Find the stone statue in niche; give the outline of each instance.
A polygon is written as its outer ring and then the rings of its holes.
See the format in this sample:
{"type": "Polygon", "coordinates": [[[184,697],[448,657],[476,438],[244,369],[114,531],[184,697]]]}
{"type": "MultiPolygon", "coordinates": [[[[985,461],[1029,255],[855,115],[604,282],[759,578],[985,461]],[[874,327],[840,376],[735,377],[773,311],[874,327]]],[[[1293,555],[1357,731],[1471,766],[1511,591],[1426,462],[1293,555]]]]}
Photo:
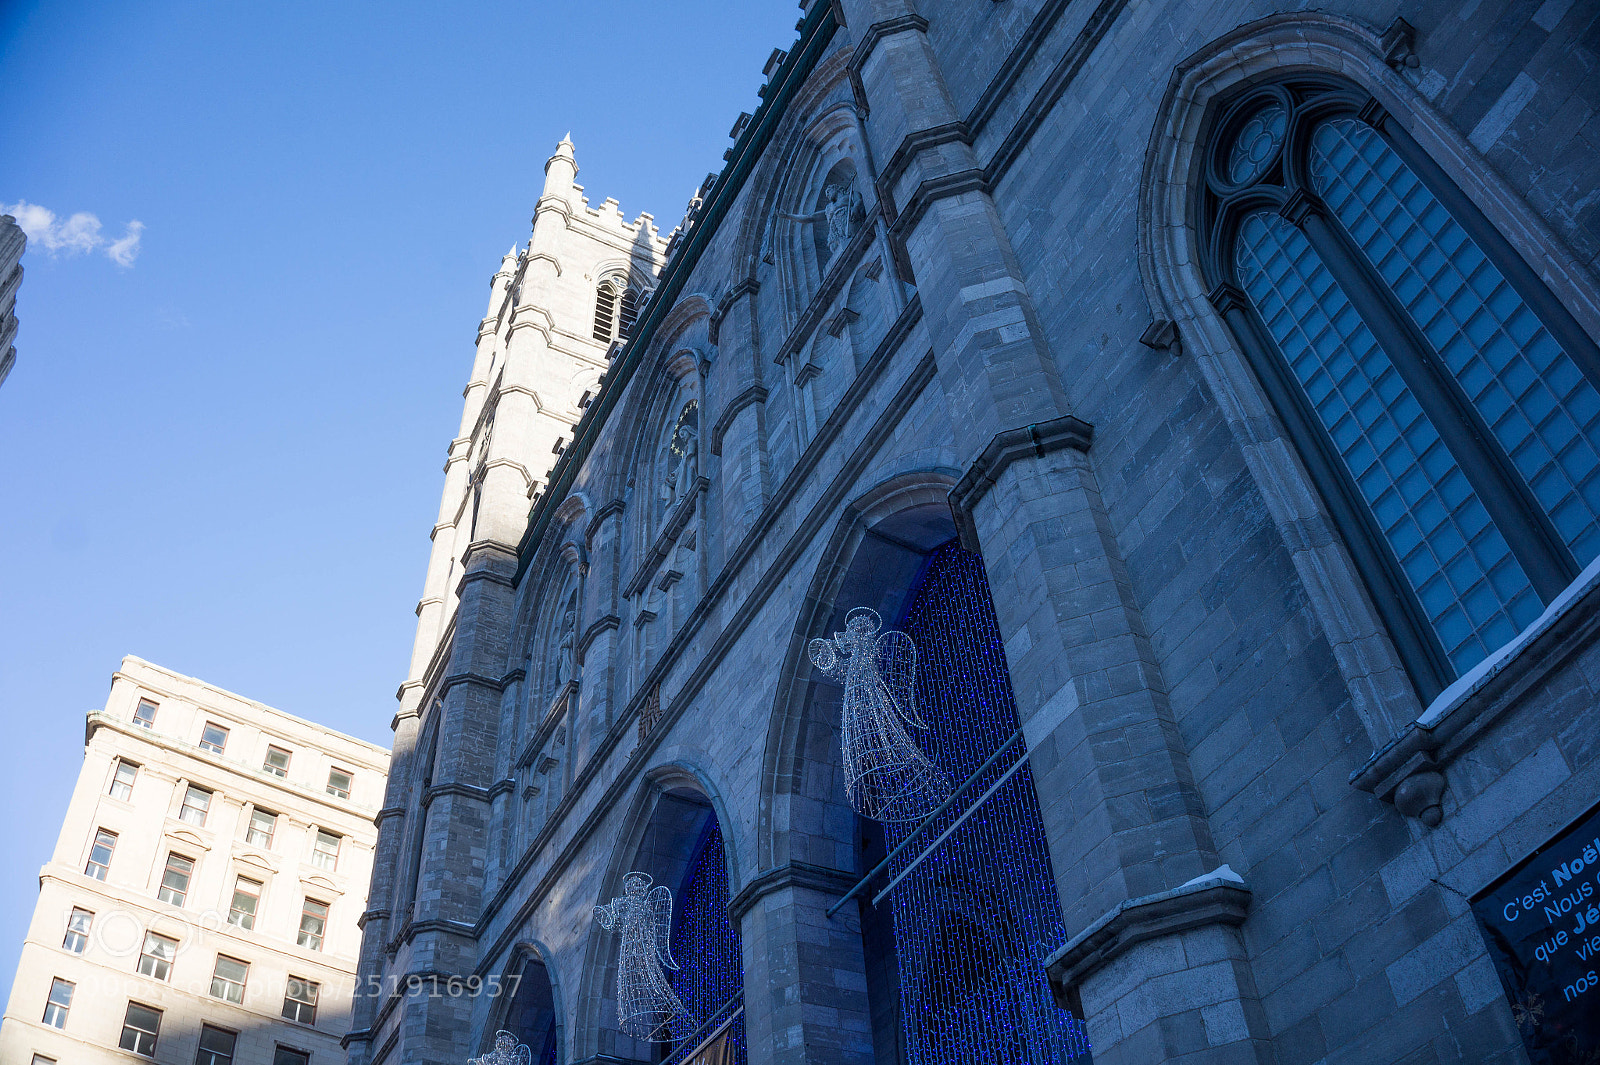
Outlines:
{"type": "Polygon", "coordinates": [[[554,676],[555,687],[560,688],[573,678],[575,667],[574,659],[575,611],[570,608],[564,612],[557,649],[554,676]]]}
{"type": "Polygon", "coordinates": [[[782,213],[786,219],[821,227],[820,243],[825,250],[824,266],[831,262],[846,246],[865,220],[864,202],[856,187],[854,176],[825,186],[819,210],[806,214],[782,213]]]}
{"type": "Polygon", "coordinates": [[[669,438],[664,465],[666,471],[658,494],[663,515],[669,511],[685,495],[691,492],[699,475],[698,462],[698,400],[690,400],[683,408],[669,438]]]}
{"type": "Polygon", "coordinates": [[[623,878],[624,895],[613,899],[608,905],[594,907],[594,916],[603,928],[617,931],[622,938],[617,967],[617,997],[619,1021],[623,1032],[638,1039],[655,1042],[671,1042],[674,1023],[691,1017],[663,970],[680,968],[669,952],[673,903],[671,891],[665,886],[651,887],[652,876],[634,870],[623,878]]]}

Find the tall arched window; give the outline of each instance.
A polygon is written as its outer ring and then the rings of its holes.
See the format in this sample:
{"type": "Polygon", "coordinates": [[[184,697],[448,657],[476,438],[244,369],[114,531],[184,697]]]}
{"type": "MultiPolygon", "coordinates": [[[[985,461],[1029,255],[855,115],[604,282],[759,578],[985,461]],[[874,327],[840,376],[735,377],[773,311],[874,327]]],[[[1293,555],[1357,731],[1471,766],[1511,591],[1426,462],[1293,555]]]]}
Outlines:
{"type": "Polygon", "coordinates": [[[595,339],[605,342],[628,338],[635,324],[640,300],[638,292],[628,286],[625,278],[619,275],[605,278],[597,285],[596,305],[593,335],[595,339]]]}
{"type": "Polygon", "coordinates": [[[1528,625],[1600,550],[1600,350],[1500,234],[1407,134],[1367,96],[1335,81],[1307,79],[1255,86],[1223,109],[1206,156],[1201,222],[1213,302],[1234,330],[1330,509],[1423,700],[1429,699],[1528,625]]]}

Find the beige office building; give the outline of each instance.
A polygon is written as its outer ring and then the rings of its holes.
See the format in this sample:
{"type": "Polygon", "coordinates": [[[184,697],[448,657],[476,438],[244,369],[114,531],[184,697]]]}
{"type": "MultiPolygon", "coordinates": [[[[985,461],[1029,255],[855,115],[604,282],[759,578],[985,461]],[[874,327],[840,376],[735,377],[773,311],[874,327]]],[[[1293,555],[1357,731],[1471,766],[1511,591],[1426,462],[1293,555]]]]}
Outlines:
{"type": "Polygon", "coordinates": [[[389,754],[380,748],[130,656],[116,673],[105,709],[87,715],[85,758],[54,854],[40,872],[40,895],[0,1030],[0,1061],[8,1065],[94,1065],[146,1060],[171,1065],[329,1065],[343,1061],[367,886],[370,879],[377,809],[384,791],[389,754]]]}

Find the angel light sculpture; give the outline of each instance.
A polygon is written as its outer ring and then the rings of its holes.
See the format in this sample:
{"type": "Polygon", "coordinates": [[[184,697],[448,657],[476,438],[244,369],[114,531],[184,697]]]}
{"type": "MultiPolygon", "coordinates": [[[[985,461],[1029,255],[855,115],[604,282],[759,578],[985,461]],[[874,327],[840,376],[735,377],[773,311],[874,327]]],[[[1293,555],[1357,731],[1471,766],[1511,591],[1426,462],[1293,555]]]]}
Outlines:
{"type": "Polygon", "coordinates": [[[509,1031],[501,1030],[496,1033],[493,1049],[490,1053],[480,1057],[468,1059],[467,1065],[531,1065],[531,1052],[527,1046],[519,1043],[515,1035],[509,1031]]]}
{"type": "Polygon", "coordinates": [[[917,712],[915,694],[916,647],[910,637],[896,630],[880,633],[882,618],[870,608],[858,607],[847,612],[844,632],[809,642],[810,659],[826,677],[844,680],[841,720],[846,793],[852,807],[864,816],[883,822],[913,820],[928,815],[952,793],[947,776],[929,760],[905,728],[928,728],[917,712]]]}
{"type": "Polygon", "coordinates": [[[673,1025],[691,1017],[672,987],[662,967],[679,970],[670,952],[672,894],[666,886],[651,887],[652,877],[636,870],[623,876],[624,894],[605,906],[594,907],[594,915],[603,928],[618,931],[622,938],[617,971],[617,1002],[621,1031],[638,1039],[655,1042],[671,1042],[673,1025]]]}

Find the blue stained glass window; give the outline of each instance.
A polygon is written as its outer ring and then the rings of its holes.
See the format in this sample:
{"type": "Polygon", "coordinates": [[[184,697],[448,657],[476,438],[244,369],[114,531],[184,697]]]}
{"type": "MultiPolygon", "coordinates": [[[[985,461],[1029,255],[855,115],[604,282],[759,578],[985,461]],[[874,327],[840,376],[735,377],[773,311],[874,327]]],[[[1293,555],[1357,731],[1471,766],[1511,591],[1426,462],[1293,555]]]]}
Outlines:
{"type": "Polygon", "coordinates": [[[1263,211],[1248,216],[1240,230],[1235,249],[1239,278],[1377,519],[1457,672],[1466,671],[1536,618],[1543,608],[1526,575],[1424,411],[1302,233],[1276,214],[1263,211]]]}
{"type": "MultiPolygon", "coordinates": [[[[1071,1060],[1089,1049],[1081,1024],[1054,1004],[1041,963],[1066,937],[1033,782],[1026,762],[1001,783],[1017,759],[1006,754],[976,784],[891,866],[890,877],[904,875],[881,905],[891,905],[901,993],[901,1017],[908,1065],[949,1065],[970,1062],[1041,1065],[1071,1060]],[[926,858],[916,861],[929,842],[935,844],[926,858]]],[[[932,553],[901,626],[918,645],[917,693],[930,732],[918,734],[953,781],[964,780],[1015,734],[1019,720],[983,562],[951,542],[932,553]]],[[[894,822],[884,826],[886,846],[894,848],[914,826],[894,822]]]]}
{"type": "Polygon", "coordinates": [[[1600,395],[1481,249],[1376,131],[1350,117],[1323,120],[1312,135],[1312,184],[1403,305],[1479,411],[1582,566],[1600,553],[1600,395]]]}
{"type": "MultiPolygon", "coordinates": [[[[723,838],[715,817],[711,817],[704,829],[681,890],[676,895],[670,952],[682,968],[668,972],[670,983],[693,1018],[672,1033],[677,1041],[669,1062],[694,1049],[743,1003],[742,938],[730,919],[727,863],[723,838]]],[[[742,1016],[733,1023],[724,1039],[724,1065],[744,1065],[748,1057],[742,1016]]]]}

